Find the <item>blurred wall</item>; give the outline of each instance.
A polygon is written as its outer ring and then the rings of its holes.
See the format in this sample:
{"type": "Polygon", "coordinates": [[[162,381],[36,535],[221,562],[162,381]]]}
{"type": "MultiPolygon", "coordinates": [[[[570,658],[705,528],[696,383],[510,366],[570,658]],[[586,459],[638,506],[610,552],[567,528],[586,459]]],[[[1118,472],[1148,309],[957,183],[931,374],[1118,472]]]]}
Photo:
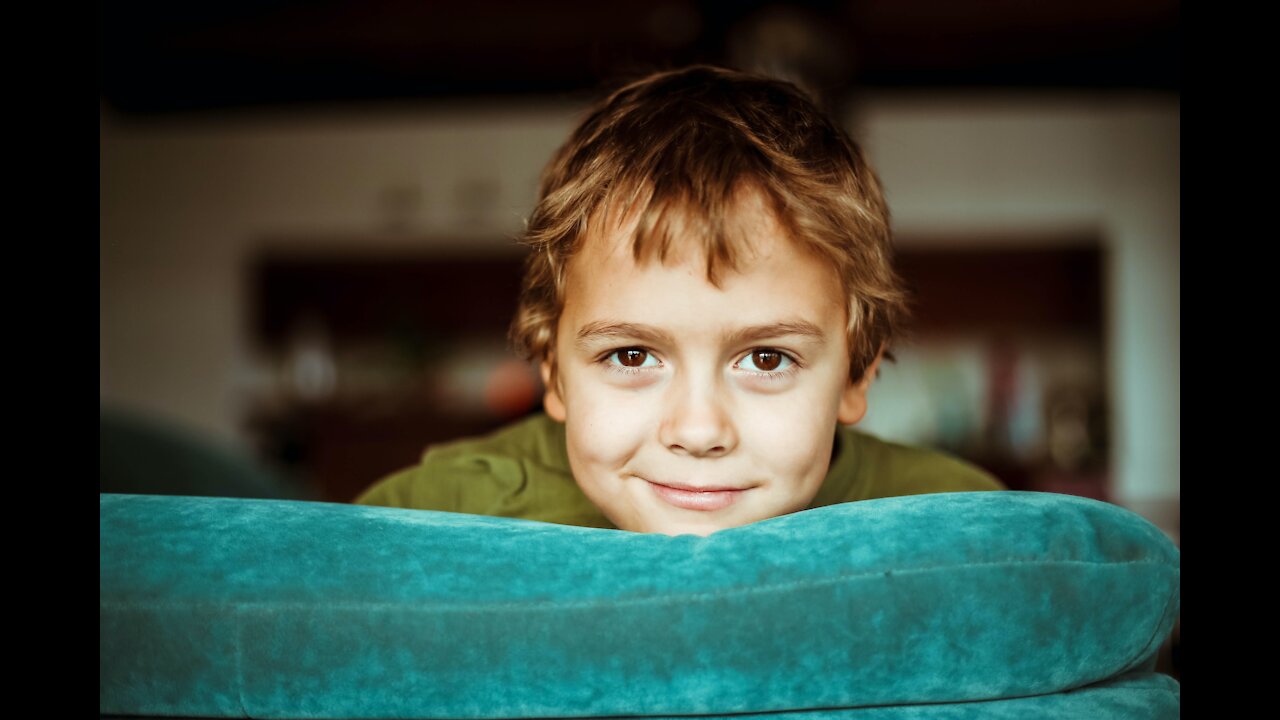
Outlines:
{"type": "MultiPolygon", "coordinates": [[[[256,372],[248,347],[244,263],[260,242],[319,242],[338,236],[377,236],[380,244],[463,243],[493,253],[508,248],[533,202],[537,174],[575,121],[577,106],[471,106],[328,119],[248,116],[221,121],[182,120],[123,122],[104,113],[101,126],[100,380],[102,401],[168,417],[234,442],[245,388],[256,372]]],[[[1179,495],[1179,341],[1178,104],[1168,97],[1038,96],[865,96],[849,115],[848,124],[865,147],[884,181],[898,230],[904,236],[966,235],[999,237],[1084,229],[1098,232],[1111,252],[1107,340],[1114,407],[1115,500],[1165,507],[1179,495]]]]}

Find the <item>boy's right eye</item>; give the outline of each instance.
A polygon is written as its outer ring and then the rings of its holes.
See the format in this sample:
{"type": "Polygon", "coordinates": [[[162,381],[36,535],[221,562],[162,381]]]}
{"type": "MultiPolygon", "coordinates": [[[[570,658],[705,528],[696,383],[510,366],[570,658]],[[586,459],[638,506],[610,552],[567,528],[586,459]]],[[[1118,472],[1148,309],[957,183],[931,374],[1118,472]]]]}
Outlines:
{"type": "Polygon", "coordinates": [[[606,359],[619,366],[629,368],[655,367],[660,363],[647,351],[641,348],[624,348],[612,352],[606,359]]]}

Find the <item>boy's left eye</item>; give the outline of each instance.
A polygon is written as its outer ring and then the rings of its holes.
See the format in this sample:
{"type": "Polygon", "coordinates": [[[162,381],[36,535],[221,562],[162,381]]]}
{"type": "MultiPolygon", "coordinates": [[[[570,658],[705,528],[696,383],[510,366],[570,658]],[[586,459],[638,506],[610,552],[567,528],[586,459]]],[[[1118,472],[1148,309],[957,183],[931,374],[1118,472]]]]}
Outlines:
{"type": "Polygon", "coordinates": [[[777,350],[765,348],[752,351],[738,362],[738,366],[753,372],[770,373],[778,372],[787,368],[795,362],[789,356],[777,350]]]}

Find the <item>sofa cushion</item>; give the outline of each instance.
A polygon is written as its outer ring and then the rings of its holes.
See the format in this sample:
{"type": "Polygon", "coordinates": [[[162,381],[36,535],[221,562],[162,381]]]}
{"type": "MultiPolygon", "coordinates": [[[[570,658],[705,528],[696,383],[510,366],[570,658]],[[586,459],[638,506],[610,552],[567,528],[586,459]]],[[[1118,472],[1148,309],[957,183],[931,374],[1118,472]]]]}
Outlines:
{"type": "Polygon", "coordinates": [[[1179,611],[1179,552],[1156,527],[1117,506],[1063,495],[1004,492],[939,494],[873,500],[814,509],[700,537],[653,535],[461,514],[293,501],[102,494],[100,508],[100,712],[112,714],[232,717],[505,717],[716,714],[1000,700],[1080,688],[1147,665],[1179,611]]]}

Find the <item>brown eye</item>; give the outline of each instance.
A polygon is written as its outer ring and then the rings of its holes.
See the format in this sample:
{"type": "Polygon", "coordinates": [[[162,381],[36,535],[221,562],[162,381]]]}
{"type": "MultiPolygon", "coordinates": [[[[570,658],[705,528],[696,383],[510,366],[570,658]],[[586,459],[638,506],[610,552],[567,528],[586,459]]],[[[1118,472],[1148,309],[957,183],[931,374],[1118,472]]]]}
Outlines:
{"type": "Polygon", "coordinates": [[[759,350],[752,353],[752,357],[756,368],[762,371],[773,371],[777,369],[782,360],[781,353],[770,350],[759,350]]]}
{"type": "Polygon", "coordinates": [[[620,364],[627,367],[638,367],[642,366],[648,357],[648,353],[644,350],[636,348],[629,348],[617,352],[620,364]]]}
{"type": "Polygon", "coordinates": [[[796,360],[784,352],[779,350],[765,348],[752,351],[738,362],[735,367],[754,374],[756,377],[777,379],[789,376],[791,370],[796,364],[796,360]]]}

